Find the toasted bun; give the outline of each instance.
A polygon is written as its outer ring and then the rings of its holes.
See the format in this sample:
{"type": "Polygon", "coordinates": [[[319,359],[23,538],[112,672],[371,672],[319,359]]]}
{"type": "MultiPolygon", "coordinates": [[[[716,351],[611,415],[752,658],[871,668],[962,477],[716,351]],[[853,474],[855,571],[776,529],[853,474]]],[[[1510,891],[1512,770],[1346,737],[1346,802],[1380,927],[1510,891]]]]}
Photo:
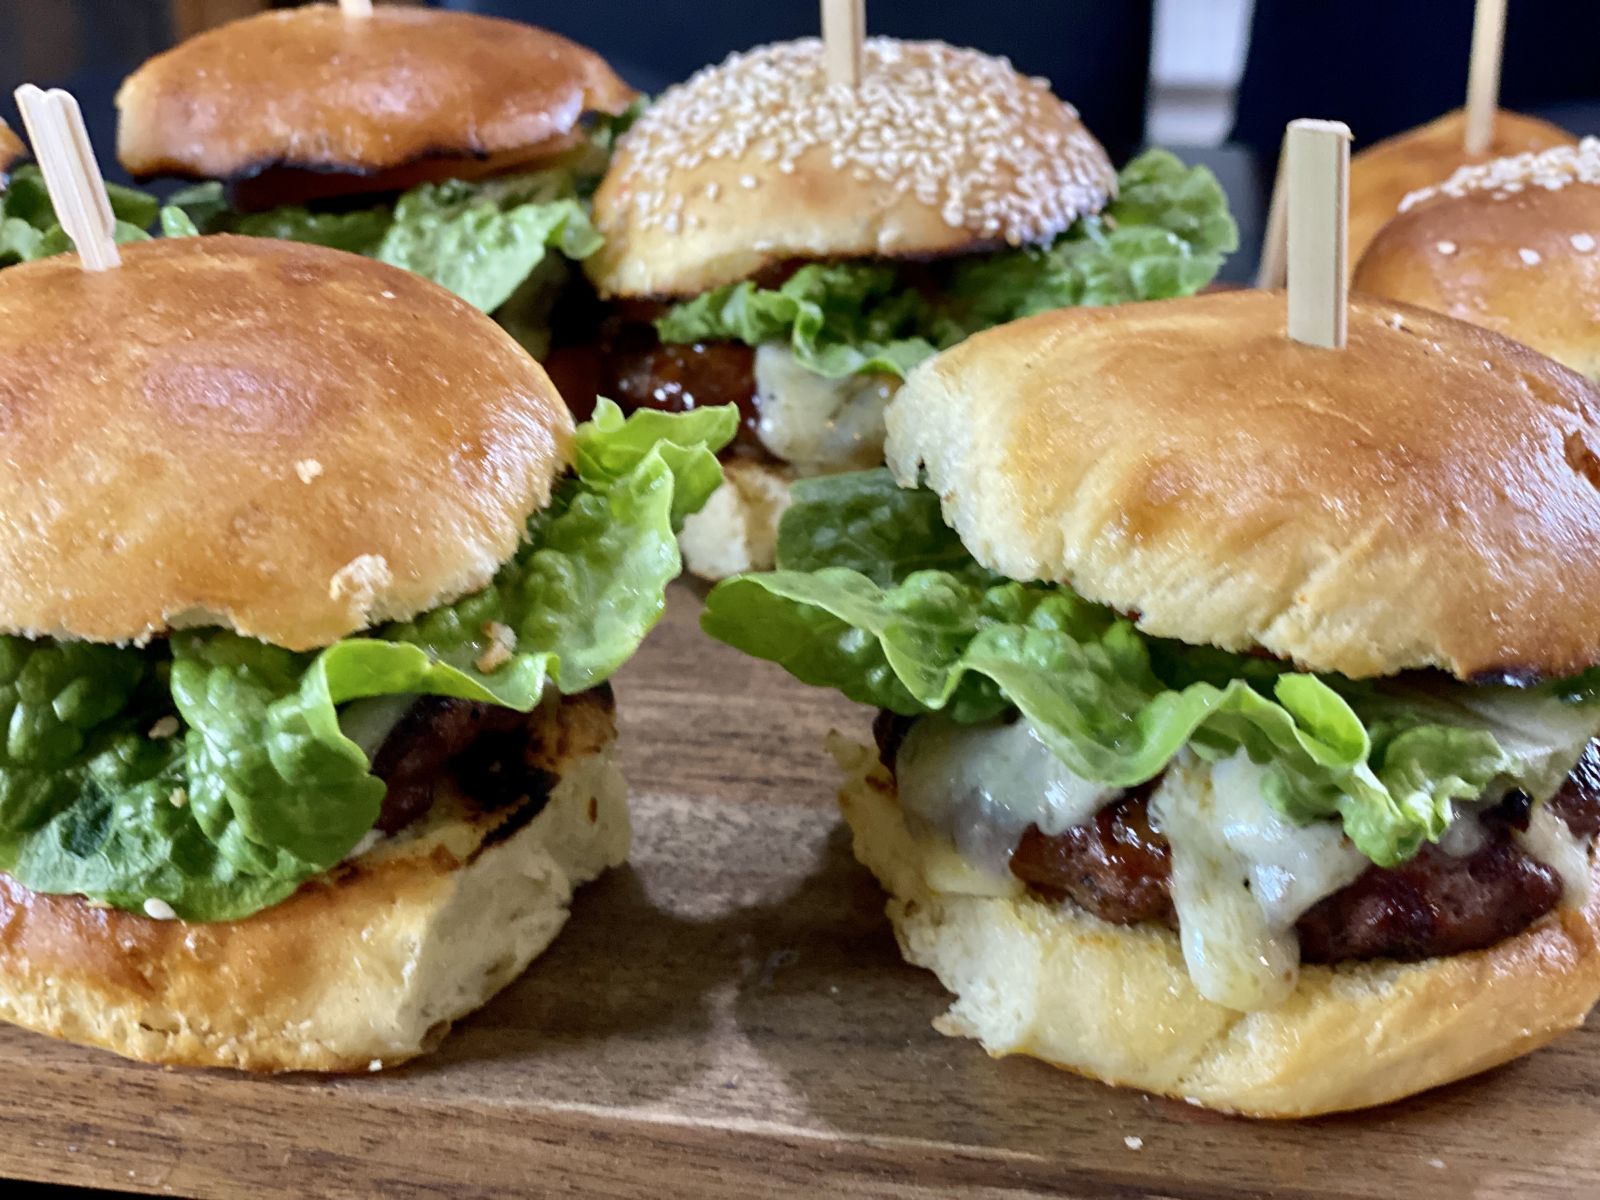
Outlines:
{"type": "Polygon", "coordinates": [[[935,1027],[948,1034],[977,1038],[991,1055],[1024,1054],[1114,1085],[1136,1087],[1213,1108],[1262,1117],[1300,1117],[1378,1105],[1485,1070],[1529,1052],[1579,1024],[1600,995],[1600,871],[1585,910],[1556,912],[1522,934],[1487,950],[1412,964],[1378,962],[1302,967],[1298,987],[1285,1005],[1244,1014],[1203,999],[1189,981],[1177,935],[1161,926],[1114,926],[1068,904],[1050,904],[1022,890],[1002,896],[964,891],[943,860],[953,854],[908,832],[889,776],[865,747],[851,747],[852,777],[839,798],[858,856],[890,893],[888,913],[907,961],[933,970],[957,1000],[935,1027]]]}
{"type": "Polygon", "coordinates": [[[44,1033],[148,1062],[257,1071],[364,1071],[397,1064],[435,1047],[454,1021],[479,1007],[523,971],[565,924],[573,889],[627,858],[629,834],[624,781],[610,759],[614,729],[609,712],[591,696],[579,696],[553,710],[562,727],[547,741],[558,782],[535,817],[516,807],[484,813],[446,786],[425,821],[306,885],[287,901],[240,922],[189,925],[90,906],[78,897],[37,895],[0,875],[0,1018],[44,1033]]]}
{"type": "Polygon", "coordinates": [[[1408,197],[1404,209],[1379,232],[1356,268],[1353,286],[1376,295],[1420,305],[1509,335],[1593,378],[1600,378],[1600,138],[1461,170],[1444,182],[1408,197]]]}
{"type": "Polygon", "coordinates": [[[0,633],[113,641],[140,640],[178,626],[218,624],[295,650],[320,646],[383,619],[403,619],[484,586],[520,541],[530,512],[543,505],[570,455],[571,417],[541,369],[493,321],[443,289],[404,270],[325,248],[262,239],[220,237],[159,240],[124,247],[120,269],[91,274],[68,254],[0,271],[0,423],[7,449],[0,459],[0,633]]]}
{"type": "Polygon", "coordinates": [[[1353,297],[1346,350],[1321,350],[1286,338],[1284,294],[1250,291],[1108,308],[1061,309],[979,334],[916,369],[887,411],[887,461],[903,485],[925,477],[942,498],[945,517],[979,561],[1013,579],[1061,581],[1091,600],[1133,615],[1146,633],[1243,652],[1260,648],[1309,668],[1361,677],[1435,666],[1461,676],[1566,676],[1600,660],[1600,394],[1590,382],[1515,342],[1430,312],[1353,297]]]}
{"type": "Polygon", "coordinates": [[[27,152],[23,143],[12,131],[4,121],[0,119],[0,184],[3,184],[3,177],[14,163],[25,156],[27,152]]]}
{"type": "Polygon", "coordinates": [[[735,459],[724,464],[724,485],[714,492],[705,506],[686,520],[678,538],[687,571],[701,579],[715,581],[751,571],[769,570],[774,566],[778,523],[790,503],[793,472],[781,466],[735,459]]]}
{"type": "Polygon", "coordinates": [[[1548,121],[1502,110],[1497,113],[1491,144],[1483,154],[1471,155],[1465,151],[1465,112],[1458,109],[1424,125],[1373,144],[1352,157],[1349,173],[1349,262],[1355,263],[1381,227],[1395,215],[1403,198],[1411,192],[1442,181],[1461,166],[1569,143],[1573,135],[1548,121]]]}
{"type": "Polygon", "coordinates": [[[607,243],[584,264],[603,293],[624,296],[684,296],[741,279],[791,259],[941,256],[1051,240],[1084,213],[1098,211],[1115,192],[1115,174],[1101,145],[1086,131],[1073,107],[1055,97],[1044,81],[1020,76],[1008,61],[938,43],[868,39],[860,88],[828,87],[820,41],[813,37],[736,54],[664,93],[624,137],[595,199],[595,222],[607,243]]]}
{"type": "Polygon", "coordinates": [[[116,101],[120,114],[118,154],[124,166],[136,176],[242,177],[280,166],[369,174],[432,157],[478,157],[552,144],[560,148],[586,112],[621,113],[634,94],[597,55],[563,37],[521,23],[447,10],[381,5],[368,18],[347,17],[325,4],[262,13],[209,30],[148,61],[124,82],[116,101]]]}

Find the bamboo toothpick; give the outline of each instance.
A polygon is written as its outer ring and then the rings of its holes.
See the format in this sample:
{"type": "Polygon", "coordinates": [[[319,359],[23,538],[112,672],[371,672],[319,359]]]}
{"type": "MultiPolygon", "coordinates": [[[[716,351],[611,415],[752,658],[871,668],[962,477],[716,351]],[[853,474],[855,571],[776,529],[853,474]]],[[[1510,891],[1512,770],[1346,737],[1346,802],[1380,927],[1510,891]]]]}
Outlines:
{"type": "Polygon", "coordinates": [[[821,15],[827,78],[830,85],[843,85],[853,88],[859,87],[863,69],[865,30],[865,0],[821,0],[821,15]]]}
{"type": "Polygon", "coordinates": [[[79,253],[83,267],[94,272],[121,266],[121,259],[114,239],[115,221],[102,175],[89,141],[80,110],[75,98],[60,88],[45,91],[31,84],[18,87],[14,93],[58,218],[79,253]]]}
{"type": "Polygon", "coordinates": [[[1286,132],[1280,151],[1260,254],[1255,286],[1261,290],[1285,287],[1287,275],[1287,214],[1288,194],[1286,185],[1288,140],[1286,132]]]}
{"type": "Polygon", "coordinates": [[[1346,265],[1348,224],[1348,181],[1350,129],[1342,122],[1302,119],[1291,122],[1286,137],[1288,333],[1293,340],[1326,348],[1343,348],[1346,343],[1348,288],[1346,265]]]}
{"type": "Polygon", "coordinates": [[[364,18],[372,16],[373,7],[371,0],[338,0],[341,11],[346,17],[364,18]]]}
{"type": "Polygon", "coordinates": [[[1471,46],[1465,126],[1464,148],[1471,155],[1482,155],[1487,153],[1492,142],[1498,103],[1506,17],[1506,0],[1477,0],[1471,46]]]}

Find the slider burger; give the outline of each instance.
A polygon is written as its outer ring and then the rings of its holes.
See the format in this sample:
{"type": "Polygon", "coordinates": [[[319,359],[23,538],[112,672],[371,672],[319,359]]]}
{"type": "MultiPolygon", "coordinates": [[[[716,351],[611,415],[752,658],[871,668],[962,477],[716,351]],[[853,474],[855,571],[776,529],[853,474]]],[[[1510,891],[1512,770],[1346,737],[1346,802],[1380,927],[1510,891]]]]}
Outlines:
{"type": "Polygon", "coordinates": [[[836,744],[852,776],[840,798],[858,856],[882,881],[903,952],[957,995],[939,1029],[978,1039],[991,1054],[1027,1054],[1093,1077],[1250,1115],[1299,1116],[1378,1104],[1506,1062],[1580,1023],[1600,992],[1600,898],[1592,892],[1592,843],[1600,823],[1600,558],[1600,394],[1590,382],[1507,338],[1424,311],[1356,297],[1345,351],[1320,350],[1283,337],[1283,293],[1237,292],[1110,309],[1060,310],[980,334],[917,368],[888,410],[887,470],[803,481],[781,525],[777,571],[725,581],[711,591],[703,622],[712,635],[879,710],[876,751],[836,744]]]}
{"type": "Polygon", "coordinates": [[[1221,189],[1210,173],[1153,150],[1117,172],[1072,107],[1001,59],[939,43],[867,39],[859,88],[828,85],[820,40],[811,38],[738,53],[664,93],[621,140],[594,202],[594,221],[605,243],[584,265],[602,296],[618,302],[603,345],[606,372],[597,389],[628,407],[682,410],[708,403],[737,403],[746,416],[725,487],[684,531],[687,568],[711,579],[771,563],[776,522],[794,479],[882,464],[882,409],[912,365],[975,330],[1045,309],[1188,294],[1209,282],[1237,238],[1221,189]]]}
{"type": "MultiPolygon", "coordinates": [[[[0,268],[70,250],[70,241],[60,226],[40,169],[32,164],[15,165],[27,156],[26,146],[4,121],[0,121],[0,268]]],[[[117,185],[106,185],[115,221],[114,236],[118,243],[147,239],[147,229],[156,219],[160,202],[146,193],[117,185]]]]}
{"type": "Polygon", "coordinates": [[[1460,108],[1423,125],[1375,143],[1352,156],[1349,169],[1349,216],[1348,259],[1353,265],[1382,226],[1393,217],[1403,199],[1412,192],[1438,182],[1464,166],[1477,164],[1501,157],[1539,151],[1570,142],[1573,136],[1558,126],[1538,118],[1497,109],[1490,144],[1483,153],[1470,153],[1465,149],[1466,115],[1460,108]]]}
{"type": "Polygon", "coordinates": [[[0,696],[7,732],[0,781],[0,1018],[149,1062],[262,1070],[368,1071],[416,1056],[520,973],[561,928],[573,889],[626,857],[629,832],[608,680],[661,614],[665,584],[680,570],[673,526],[720,482],[714,452],[735,430],[729,410],[626,421],[609,405],[577,429],[544,373],[500,328],[456,297],[411,273],[322,247],[220,235],[129,245],[119,269],[90,274],[68,254],[0,272],[0,418],[8,443],[0,469],[0,696]]]}
{"type": "Polygon", "coordinates": [[[1437,184],[1413,192],[1402,201],[1399,214],[1383,227],[1357,265],[1352,285],[1377,295],[1426,307],[1511,336],[1594,379],[1600,379],[1600,139],[1586,138],[1579,142],[1463,168],[1437,184]]]}
{"type": "Polygon", "coordinates": [[[125,81],[117,97],[119,158],[134,177],[173,176],[208,181],[175,197],[174,231],[229,232],[313,242],[371,256],[426,276],[498,318],[536,355],[547,350],[550,318],[571,262],[593,252],[598,240],[586,214],[586,197],[604,166],[609,141],[635,95],[592,51],[539,28],[480,15],[428,8],[379,6],[363,18],[320,4],[258,14],[207,31],[150,60],[125,81]]]}

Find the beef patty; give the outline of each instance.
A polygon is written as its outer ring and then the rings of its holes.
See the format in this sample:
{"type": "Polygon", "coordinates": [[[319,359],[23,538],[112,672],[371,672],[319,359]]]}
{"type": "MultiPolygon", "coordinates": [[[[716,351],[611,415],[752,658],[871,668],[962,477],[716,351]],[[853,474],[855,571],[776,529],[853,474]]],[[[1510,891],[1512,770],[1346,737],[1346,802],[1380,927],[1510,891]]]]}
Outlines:
{"type": "Polygon", "coordinates": [[[530,821],[543,806],[560,777],[561,766],[573,758],[597,752],[614,738],[614,696],[608,683],[537,707],[527,714],[495,705],[441,697],[421,697],[398,721],[373,757],[373,772],[385,782],[387,789],[375,829],[386,834],[397,833],[426,814],[441,780],[450,779],[461,794],[484,812],[521,805],[530,821]]]}
{"type": "MultiPolygon", "coordinates": [[[[1483,814],[1484,838],[1475,851],[1457,857],[1432,844],[1394,869],[1371,866],[1350,884],[1315,904],[1297,922],[1303,960],[1311,962],[1382,958],[1411,961],[1485,948],[1522,932],[1559,903],[1563,886],[1553,870],[1522,852],[1512,837],[1513,830],[1526,828],[1531,803],[1525,793],[1512,792],[1498,807],[1483,814]]],[[[1094,820],[1051,837],[1030,826],[1011,856],[1010,871],[1037,892],[1056,899],[1067,899],[1105,920],[1122,925],[1151,921],[1177,928],[1170,892],[1170,850],[1165,838],[1151,829],[1146,805],[1158,779],[1120,795],[1096,814],[1094,820]]],[[[1549,806],[1577,836],[1591,840],[1600,831],[1600,742],[1592,742],[1549,806]]],[[[883,712],[873,726],[881,759],[891,772],[910,719],[883,712]]]]}

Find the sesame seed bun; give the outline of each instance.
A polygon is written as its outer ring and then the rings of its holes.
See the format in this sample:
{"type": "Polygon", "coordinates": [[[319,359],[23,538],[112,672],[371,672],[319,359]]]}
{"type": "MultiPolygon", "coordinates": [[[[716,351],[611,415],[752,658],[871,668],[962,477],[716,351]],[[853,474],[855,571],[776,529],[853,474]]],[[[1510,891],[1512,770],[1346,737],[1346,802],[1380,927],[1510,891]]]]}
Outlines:
{"type": "Polygon", "coordinates": [[[903,485],[922,479],[941,496],[945,518],[980,562],[1012,579],[1063,581],[1091,600],[1133,615],[1145,633],[1244,652],[1259,648],[1317,671],[1363,678],[1434,666],[1458,676],[1563,677],[1600,662],[1600,402],[1595,384],[1513,340],[1431,312],[1359,296],[1350,301],[1348,348],[1328,351],[1287,339],[1283,293],[1244,291],[1118,307],[1062,309],[978,334],[915,369],[887,411],[887,462],[903,485]]]}
{"type": "Polygon", "coordinates": [[[1379,232],[1357,266],[1352,285],[1376,295],[1419,305],[1489,328],[1523,342],[1590,377],[1600,379],[1600,138],[1459,170],[1442,184],[1411,194],[1402,211],[1379,232]]]}
{"type": "Polygon", "coordinates": [[[1115,174],[1106,155],[1070,106],[1053,95],[1044,81],[1022,76],[1005,60],[938,43],[867,39],[862,82],[856,90],[827,85],[820,40],[813,37],[736,54],[664,93],[620,142],[610,170],[595,197],[595,221],[607,244],[584,264],[604,295],[684,297],[754,275],[765,267],[795,259],[949,256],[1001,246],[1047,243],[1084,214],[1102,209],[1115,192],[1115,174]]]}
{"type": "Polygon", "coordinates": [[[294,650],[322,646],[378,621],[407,618],[486,585],[520,541],[530,513],[543,506],[570,457],[572,418],[541,368],[487,316],[420,276],[367,259],[315,246],[251,238],[158,239],[123,247],[121,268],[92,274],[67,254],[0,271],[0,423],[8,448],[0,463],[0,633],[119,642],[141,640],[181,626],[220,625],[294,650]]]}
{"type": "Polygon", "coordinates": [[[3,177],[14,163],[25,156],[27,152],[23,143],[4,121],[0,119],[0,182],[3,182],[3,177]]]}
{"type": "Polygon", "coordinates": [[[1502,110],[1497,113],[1490,145],[1482,154],[1471,155],[1464,149],[1465,113],[1458,109],[1416,128],[1375,143],[1352,157],[1349,173],[1349,213],[1348,260],[1355,263],[1381,227],[1394,216],[1406,194],[1443,180],[1462,166],[1569,143],[1573,135],[1548,121],[1502,110]]]}
{"type": "Polygon", "coordinates": [[[630,838],[624,782],[611,757],[615,730],[608,703],[586,692],[545,708],[529,759],[558,779],[547,797],[489,811],[480,810],[446,782],[425,820],[305,885],[286,901],[241,921],[194,925],[92,906],[79,897],[35,894],[0,874],[0,1018],[39,1032],[157,1064],[267,1071],[360,1072],[397,1065],[436,1046],[454,1021],[479,1007],[518,976],[563,928],[574,888],[625,860],[630,838]]]}
{"type": "Polygon", "coordinates": [[[479,15],[427,8],[379,5],[369,17],[346,17],[327,4],[265,12],[209,30],[150,60],[125,81],[117,96],[120,160],[133,175],[236,179],[279,167],[370,175],[424,160],[514,155],[523,161],[566,148],[585,112],[620,113],[634,94],[593,52],[559,36],[524,24],[479,15]]]}
{"type": "Polygon", "coordinates": [[[1134,1087],[1217,1109],[1260,1117],[1301,1117],[1378,1105],[1472,1075],[1532,1051],[1579,1024],[1600,996],[1600,871],[1582,911],[1559,909],[1517,936],[1485,950],[1413,963],[1379,961],[1302,966],[1296,991],[1277,1008],[1243,1014],[1203,999],[1189,980],[1177,935],[1164,927],[1111,925],[1067,902],[1050,903],[1018,887],[1006,894],[978,891],[947,868],[954,852],[908,831],[891,778],[867,748],[841,746],[834,750],[852,773],[839,798],[857,856],[890,893],[887,910],[906,960],[933,971],[957,999],[934,1026],[948,1035],[976,1038],[991,1055],[1026,1055],[1113,1085],[1134,1087]]]}

